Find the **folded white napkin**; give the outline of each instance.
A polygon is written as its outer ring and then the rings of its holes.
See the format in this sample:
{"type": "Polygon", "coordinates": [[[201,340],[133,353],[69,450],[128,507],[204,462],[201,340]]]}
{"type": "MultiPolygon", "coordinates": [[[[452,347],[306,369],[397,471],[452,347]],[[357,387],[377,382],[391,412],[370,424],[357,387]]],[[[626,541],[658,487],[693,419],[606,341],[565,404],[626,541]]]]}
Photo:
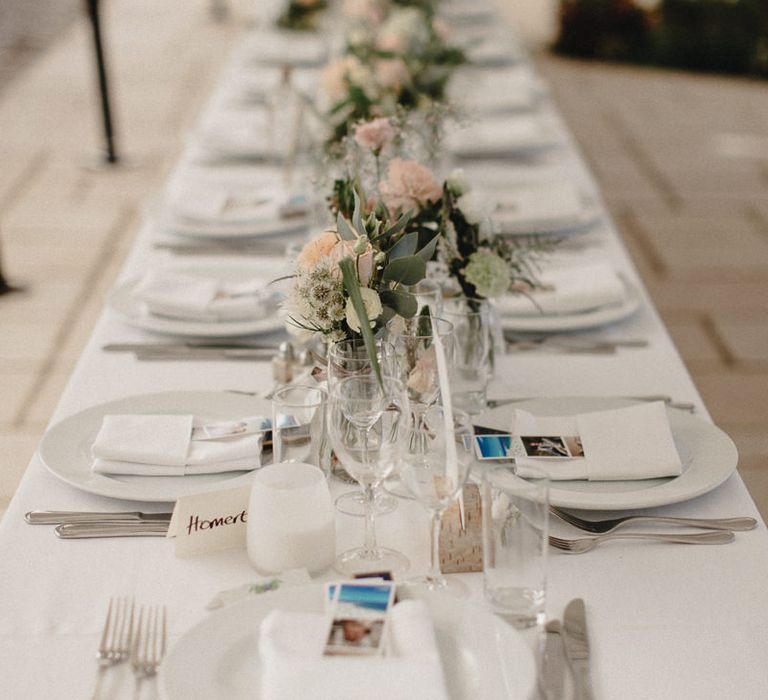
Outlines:
{"type": "Polygon", "coordinates": [[[501,233],[517,233],[523,230],[534,233],[539,229],[547,231],[555,227],[572,225],[578,222],[584,210],[581,193],[577,186],[569,182],[555,182],[511,189],[492,195],[495,204],[490,213],[491,218],[495,225],[493,229],[501,233]]]}
{"type": "Polygon", "coordinates": [[[249,417],[236,421],[217,422],[190,415],[169,415],[134,414],[130,415],[105,415],[92,447],[93,473],[157,476],[179,476],[255,469],[261,465],[261,446],[265,424],[262,417],[249,417]],[[216,436],[235,433],[227,437],[216,436]]]}
{"type": "Polygon", "coordinates": [[[234,188],[230,189],[216,188],[202,184],[188,184],[177,188],[170,194],[168,202],[170,212],[173,216],[195,222],[210,223],[243,223],[281,219],[282,206],[289,200],[288,194],[282,188],[271,186],[256,186],[248,190],[234,188]]]}
{"type": "Polygon", "coordinates": [[[557,142],[554,133],[533,116],[520,115],[515,118],[503,117],[491,117],[456,131],[449,132],[446,136],[448,150],[457,156],[466,158],[496,156],[500,157],[507,154],[533,150],[550,146],[557,142]]]}
{"type": "Polygon", "coordinates": [[[404,601],[391,608],[389,622],[389,652],[387,656],[359,657],[322,656],[329,625],[329,617],[318,613],[304,613],[281,610],[273,610],[261,623],[259,644],[262,667],[261,693],[264,700],[289,700],[311,697],[315,700],[409,700],[447,700],[447,696],[435,635],[426,605],[420,601],[404,601]]]}
{"type": "Polygon", "coordinates": [[[515,66],[491,71],[470,67],[459,70],[449,84],[449,99],[464,104],[472,111],[493,112],[509,112],[529,110],[535,105],[539,91],[535,81],[527,67],[515,66]]]}
{"type": "Polygon", "coordinates": [[[134,289],[134,295],[147,306],[149,312],[156,315],[194,321],[212,322],[246,320],[264,317],[269,311],[269,303],[273,295],[263,280],[252,280],[244,282],[225,282],[216,279],[201,277],[171,270],[158,270],[147,272],[134,289]]]}
{"type": "Polygon", "coordinates": [[[516,436],[565,437],[580,436],[585,456],[580,458],[540,458],[516,457],[515,461],[520,475],[525,476],[525,467],[534,466],[547,472],[552,480],[587,480],[591,481],[632,480],[678,476],[683,472],[679,454],[675,446],[664,403],[650,402],[619,409],[556,417],[535,416],[521,409],[515,409],[511,433],[516,436]]]}
{"type": "Polygon", "coordinates": [[[279,159],[284,152],[280,150],[287,138],[284,134],[294,122],[289,118],[271,121],[267,108],[259,106],[251,109],[220,110],[204,121],[199,132],[198,145],[216,155],[236,158],[279,159]]]}
{"type": "Polygon", "coordinates": [[[322,37],[300,32],[269,30],[249,32],[242,45],[243,54],[250,60],[258,63],[285,66],[313,66],[322,64],[326,61],[328,49],[322,37]]]}
{"type": "Polygon", "coordinates": [[[623,280],[613,268],[606,264],[599,263],[592,265],[547,269],[538,277],[544,288],[536,290],[530,294],[530,298],[521,294],[509,294],[493,301],[503,321],[504,317],[510,317],[548,315],[563,315],[579,313],[611,305],[619,305],[625,302],[627,290],[623,280]]]}

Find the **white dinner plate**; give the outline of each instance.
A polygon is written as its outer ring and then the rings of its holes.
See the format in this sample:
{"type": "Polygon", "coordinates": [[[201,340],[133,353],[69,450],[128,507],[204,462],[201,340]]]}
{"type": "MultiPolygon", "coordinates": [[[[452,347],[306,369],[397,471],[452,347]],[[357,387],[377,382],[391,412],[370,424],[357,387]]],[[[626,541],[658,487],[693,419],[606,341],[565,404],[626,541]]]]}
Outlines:
{"type": "MultiPolygon", "coordinates": [[[[648,508],[686,501],[713,490],[725,481],[735,470],[738,460],[737,449],[729,436],[716,426],[685,411],[667,407],[667,411],[673,436],[683,463],[683,473],[678,477],[624,481],[592,481],[580,480],[551,482],[550,497],[552,505],[589,510],[615,510],[648,508]]],[[[477,424],[506,431],[510,425],[510,414],[513,408],[520,408],[540,416],[557,416],[612,409],[631,405],[637,402],[628,399],[607,397],[571,397],[525,400],[490,410],[477,417],[477,424]]]]}
{"type": "MultiPolygon", "coordinates": [[[[109,297],[109,304],[127,323],[145,330],[184,337],[212,338],[235,337],[276,332],[284,328],[285,322],[277,313],[267,316],[250,319],[207,322],[173,318],[151,314],[147,309],[145,303],[136,296],[135,289],[141,278],[133,277],[118,285],[109,297]]],[[[283,268],[283,260],[234,259],[168,264],[167,269],[181,273],[231,282],[245,282],[258,277],[266,283],[288,274],[283,268]]]]}
{"type": "Polygon", "coordinates": [[[40,444],[39,454],[44,464],[51,473],[63,481],[86,492],[132,501],[159,502],[171,502],[180,497],[217,488],[232,488],[248,484],[253,473],[240,471],[202,475],[168,476],[142,476],[94,474],[91,470],[92,459],[91,448],[106,414],[193,414],[217,420],[230,420],[247,416],[262,415],[271,416],[271,402],[259,398],[223,392],[163,392],[130,396],[93,406],[62,420],[47,431],[40,444]]]}
{"type": "MultiPolygon", "coordinates": [[[[258,640],[259,624],[275,608],[301,612],[324,612],[323,585],[316,585],[287,588],[233,604],[211,615],[190,630],[173,646],[160,669],[159,682],[161,697],[165,700],[210,700],[215,697],[230,700],[256,700],[261,697],[258,640]]],[[[479,606],[441,595],[423,597],[429,608],[434,625],[449,694],[452,700],[527,700],[533,696],[536,677],[535,664],[530,650],[516,630],[479,606]]],[[[360,697],[365,698],[365,689],[361,688],[360,697]]],[[[307,698],[312,697],[311,689],[307,689],[307,698]]]]}
{"type": "Polygon", "coordinates": [[[623,320],[634,314],[640,308],[642,300],[639,290],[625,278],[624,282],[627,288],[627,292],[623,303],[603,306],[578,313],[556,315],[552,314],[546,314],[522,316],[500,315],[501,326],[504,330],[518,332],[558,333],[585,330],[610,324],[623,320]]]}

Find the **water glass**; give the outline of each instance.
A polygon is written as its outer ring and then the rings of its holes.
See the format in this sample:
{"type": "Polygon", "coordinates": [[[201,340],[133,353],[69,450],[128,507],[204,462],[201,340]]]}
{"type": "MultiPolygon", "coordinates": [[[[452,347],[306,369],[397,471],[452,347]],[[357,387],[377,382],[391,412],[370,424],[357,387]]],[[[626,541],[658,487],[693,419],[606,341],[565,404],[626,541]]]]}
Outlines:
{"type": "Polygon", "coordinates": [[[424,308],[428,308],[432,316],[440,317],[443,307],[443,293],[442,286],[434,280],[428,279],[423,279],[416,284],[407,287],[407,291],[411,293],[416,299],[418,307],[417,314],[420,314],[424,308]]]}
{"type": "Polygon", "coordinates": [[[321,469],[324,474],[329,475],[330,469],[330,446],[327,436],[326,412],[327,408],[327,392],[318,386],[300,385],[290,385],[275,391],[272,398],[273,454],[275,463],[295,462],[311,464],[321,469]]]}
{"type": "Polygon", "coordinates": [[[519,629],[544,624],[549,522],[549,479],[545,473],[535,468],[526,469],[525,477],[518,476],[510,467],[498,466],[484,473],[482,487],[484,580],[485,598],[495,612],[503,616],[519,629]]]}
{"type": "Polygon", "coordinates": [[[444,300],[443,316],[454,325],[454,351],[451,378],[451,393],[455,405],[471,414],[481,413],[487,406],[487,387],[492,374],[491,361],[492,336],[491,329],[491,310],[487,299],[475,299],[464,297],[457,297],[444,300]]]}
{"type": "Polygon", "coordinates": [[[364,496],[365,510],[365,540],[362,546],[345,552],[337,557],[335,568],[346,576],[385,570],[398,574],[408,568],[408,560],[399,552],[379,546],[376,540],[375,527],[376,511],[374,505],[375,489],[393,470],[400,460],[409,416],[407,397],[402,382],[384,375],[380,382],[374,375],[346,377],[335,384],[331,392],[329,415],[329,431],[333,448],[344,467],[360,484],[364,496]]]}
{"type": "Polygon", "coordinates": [[[319,573],[331,566],[335,556],[335,518],[326,477],[316,466],[298,463],[275,463],[256,472],[252,484],[247,523],[247,549],[250,562],[259,572],[271,574],[294,568],[305,568],[312,574],[319,573]]]}

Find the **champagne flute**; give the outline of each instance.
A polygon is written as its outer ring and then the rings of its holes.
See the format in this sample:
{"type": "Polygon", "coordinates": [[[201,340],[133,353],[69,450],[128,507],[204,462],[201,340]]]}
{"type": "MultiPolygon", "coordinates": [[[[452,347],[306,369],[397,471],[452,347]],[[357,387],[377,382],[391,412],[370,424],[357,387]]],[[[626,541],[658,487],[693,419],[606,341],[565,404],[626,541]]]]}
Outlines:
{"type": "MultiPolygon", "coordinates": [[[[365,342],[361,339],[347,339],[336,342],[329,346],[328,355],[327,379],[329,390],[343,378],[353,376],[373,376],[373,371],[365,342]]],[[[361,517],[365,517],[365,497],[361,491],[357,490],[340,495],[335,502],[335,507],[344,514],[361,517]]],[[[374,507],[378,516],[393,512],[397,507],[397,500],[383,489],[377,486],[374,495],[374,507]]],[[[394,357],[390,344],[380,340],[376,344],[377,358],[384,374],[392,374],[391,370],[394,357]]],[[[343,469],[333,471],[341,481],[356,483],[343,469]]]]}
{"type": "Polygon", "coordinates": [[[442,515],[456,499],[462,490],[474,459],[473,447],[474,431],[469,415],[461,411],[454,411],[452,425],[446,425],[446,415],[442,406],[433,406],[424,414],[423,435],[426,442],[426,449],[411,449],[414,443],[409,443],[409,448],[405,451],[400,467],[401,479],[412,494],[430,514],[431,533],[430,568],[425,576],[409,580],[407,584],[433,591],[446,591],[461,597],[467,596],[467,587],[457,579],[444,577],[440,569],[439,552],[439,539],[442,515]]]}
{"type": "Polygon", "coordinates": [[[399,462],[405,437],[409,413],[407,396],[400,381],[384,375],[380,381],[374,374],[344,377],[331,388],[330,413],[330,436],[333,447],[344,467],[360,484],[365,498],[365,538],[363,546],[345,552],[337,557],[335,568],[347,576],[384,570],[399,574],[409,567],[408,559],[397,551],[381,547],[377,544],[375,530],[374,490],[399,462]]]}

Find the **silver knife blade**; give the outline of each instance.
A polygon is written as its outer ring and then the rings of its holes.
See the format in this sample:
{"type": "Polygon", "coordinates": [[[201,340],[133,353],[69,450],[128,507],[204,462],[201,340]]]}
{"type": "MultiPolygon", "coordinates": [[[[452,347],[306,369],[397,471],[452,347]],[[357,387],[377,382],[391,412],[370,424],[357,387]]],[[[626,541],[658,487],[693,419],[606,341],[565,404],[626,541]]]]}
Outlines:
{"type": "Polygon", "coordinates": [[[168,512],[158,513],[126,512],[90,512],[68,511],[31,511],[25,514],[26,523],[35,524],[93,523],[112,523],[116,522],[131,523],[152,522],[159,523],[169,523],[173,513],[168,512]]]}
{"type": "Polygon", "coordinates": [[[275,351],[262,349],[242,348],[219,349],[213,348],[203,348],[178,351],[163,350],[159,351],[147,350],[139,350],[135,352],[136,359],[140,361],[204,361],[227,360],[270,360],[274,357],[275,351]]]}
{"type": "Polygon", "coordinates": [[[559,620],[550,620],[546,626],[546,638],[544,662],[542,677],[543,689],[546,700],[560,700],[564,697],[565,661],[563,641],[561,635],[561,625],[559,620]]]}
{"type": "Polygon", "coordinates": [[[99,538],[122,537],[165,537],[170,523],[123,522],[101,523],[92,522],[88,523],[81,522],[79,523],[67,523],[58,525],[54,530],[56,536],[62,539],[99,538]]]}
{"type": "Polygon", "coordinates": [[[574,676],[575,692],[576,700],[592,700],[594,696],[592,690],[589,672],[590,652],[587,632],[586,613],[583,599],[578,598],[569,602],[565,609],[562,627],[562,637],[567,658],[574,676]]]}
{"type": "Polygon", "coordinates": [[[130,352],[143,350],[156,352],[169,351],[182,352],[203,349],[248,349],[277,351],[277,345],[271,344],[225,341],[188,341],[186,342],[141,342],[109,343],[102,346],[102,350],[109,352],[130,352]]]}

